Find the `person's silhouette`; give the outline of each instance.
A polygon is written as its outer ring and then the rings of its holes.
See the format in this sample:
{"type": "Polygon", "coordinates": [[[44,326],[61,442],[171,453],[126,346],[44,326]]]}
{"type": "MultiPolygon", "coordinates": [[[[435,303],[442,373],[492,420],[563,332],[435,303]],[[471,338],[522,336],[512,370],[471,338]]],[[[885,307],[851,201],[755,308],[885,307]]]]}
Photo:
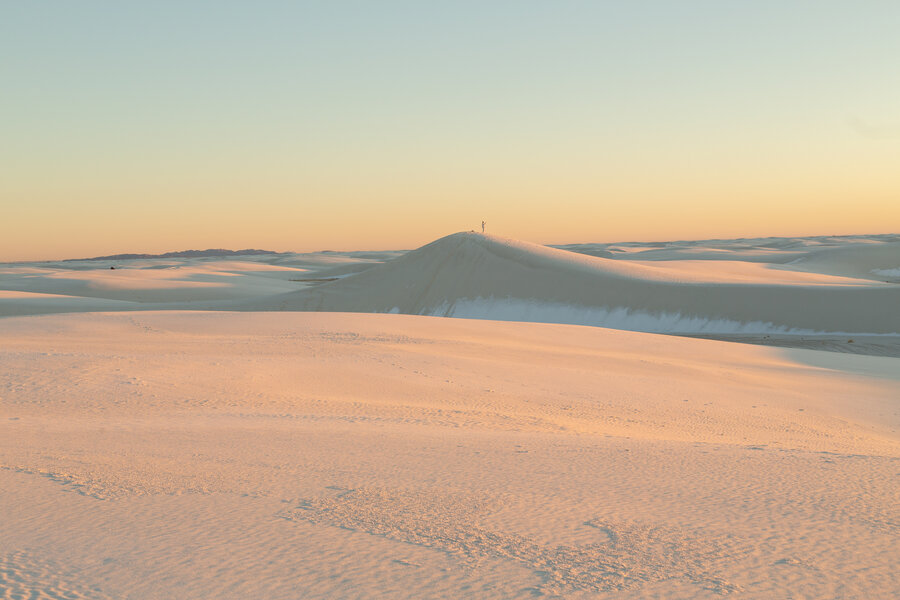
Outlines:
{"type": "Polygon", "coordinates": [[[482,221],[481,225],[482,227],[482,233],[486,232],[485,231],[485,221],[482,221]]]}

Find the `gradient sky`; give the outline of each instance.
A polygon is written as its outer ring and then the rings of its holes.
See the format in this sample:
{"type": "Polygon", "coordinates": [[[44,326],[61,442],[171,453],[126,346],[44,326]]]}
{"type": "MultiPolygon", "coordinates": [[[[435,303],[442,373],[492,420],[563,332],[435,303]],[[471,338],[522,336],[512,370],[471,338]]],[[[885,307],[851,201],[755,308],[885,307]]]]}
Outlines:
{"type": "Polygon", "coordinates": [[[529,2],[525,1],[104,2],[3,2],[0,8],[0,259],[9,261],[213,247],[291,250],[411,248],[487,220],[489,232],[545,243],[899,232],[900,223],[900,2],[886,1],[529,2]]]}

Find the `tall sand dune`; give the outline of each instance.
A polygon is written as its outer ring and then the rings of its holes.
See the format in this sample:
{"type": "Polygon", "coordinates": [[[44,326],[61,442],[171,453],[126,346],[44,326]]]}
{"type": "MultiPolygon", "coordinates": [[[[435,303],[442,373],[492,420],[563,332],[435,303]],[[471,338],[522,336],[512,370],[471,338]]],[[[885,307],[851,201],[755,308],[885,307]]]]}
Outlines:
{"type": "Polygon", "coordinates": [[[478,233],[467,232],[450,235],[362,273],[312,288],[252,302],[246,309],[379,312],[592,325],[640,331],[695,334],[820,333],[897,334],[900,330],[900,287],[864,279],[805,273],[793,279],[782,269],[713,266],[705,270],[661,267],[634,261],[622,261],[576,253],[478,233]],[[735,269],[741,276],[735,284],[735,269]]]}

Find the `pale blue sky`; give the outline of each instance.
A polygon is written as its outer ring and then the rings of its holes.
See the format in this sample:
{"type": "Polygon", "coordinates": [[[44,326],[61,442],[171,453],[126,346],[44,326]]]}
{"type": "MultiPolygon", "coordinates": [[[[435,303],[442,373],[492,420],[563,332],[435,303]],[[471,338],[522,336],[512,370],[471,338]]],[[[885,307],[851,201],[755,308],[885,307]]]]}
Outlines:
{"type": "Polygon", "coordinates": [[[0,4],[0,195],[6,214],[0,260],[87,252],[160,250],[209,245],[252,245],[282,249],[409,247],[488,219],[499,233],[546,242],[900,231],[900,2],[331,2],[7,2],[0,4]]]}

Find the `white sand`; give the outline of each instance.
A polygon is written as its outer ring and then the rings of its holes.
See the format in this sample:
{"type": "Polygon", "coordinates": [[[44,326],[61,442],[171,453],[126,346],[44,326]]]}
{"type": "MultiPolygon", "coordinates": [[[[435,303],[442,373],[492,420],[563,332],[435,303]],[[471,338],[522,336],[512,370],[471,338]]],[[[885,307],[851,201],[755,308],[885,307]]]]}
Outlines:
{"type": "Polygon", "coordinates": [[[290,310],[332,310],[362,312],[392,312],[475,318],[582,324],[648,332],[707,334],[763,333],[808,335],[820,333],[900,335],[900,286],[879,281],[762,268],[759,264],[744,263],[736,270],[734,261],[708,261],[706,270],[691,261],[670,266],[595,257],[482,234],[461,233],[448,236],[388,263],[340,281],[263,300],[255,299],[244,307],[290,310]]]}
{"type": "MultiPolygon", "coordinates": [[[[731,316],[757,315],[773,290],[799,303],[811,289],[835,292],[807,308],[819,319],[851,309],[887,320],[872,338],[890,345],[893,314],[882,313],[878,292],[898,286],[835,274],[794,276],[778,268],[765,284],[766,268],[691,264],[606,261],[466,235],[454,239],[476,266],[452,252],[431,256],[411,253],[382,265],[387,256],[279,256],[238,262],[183,260],[168,265],[143,260],[119,265],[9,265],[0,276],[0,383],[0,598],[718,598],[894,598],[900,595],[900,486],[900,359],[743,344],[569,325],[374,314],[247,311],[291,299],[349,302],[354,288],[372,303],[404,274],[431,279],[405,293],[413,302],[459,302],[469,290],[511,282],[508,297],[542,306],[620,282],[623,297],[648,284],[676,308],[698,299],[681,289],[739,286],[753,299],[731,316]],[[528,287],[522,272],[545,283],[590,279],[583,288],[528,287]],[[323,284],[294,279],[322,279],[334,267],[360,273],[323,284]],[[174,310],[186,304],[216,303],[217,312],[174,310]]],[[[784,307],[786,327],[803,327],[802,311],[784,307]]],[[[843,317],[840,328],[873,322],[843,317]]],[[[722,252],[724,261],[740,260],[739,250],[722,252]]]]}

